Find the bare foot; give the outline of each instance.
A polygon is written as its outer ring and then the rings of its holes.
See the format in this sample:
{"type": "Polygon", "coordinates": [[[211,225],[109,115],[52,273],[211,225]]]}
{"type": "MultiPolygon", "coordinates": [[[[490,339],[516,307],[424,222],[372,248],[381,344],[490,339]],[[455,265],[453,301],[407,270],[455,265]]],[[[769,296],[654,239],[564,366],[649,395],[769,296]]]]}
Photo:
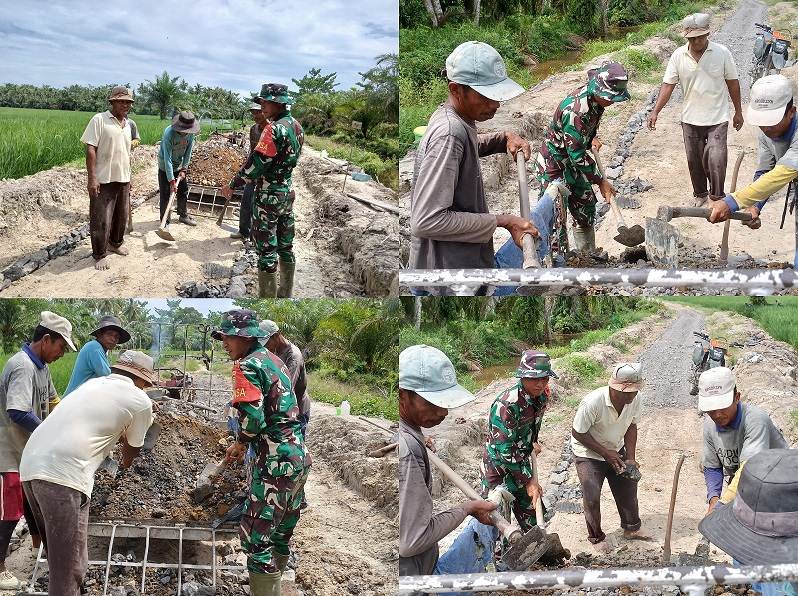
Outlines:
{"type": "Polygon", "coordinates": [[[103,258],[96,260],[94,266],[96,270],[106,270],[110,268],[110,266],[107,261],[105,257],[103,257],[103,258]]]}
{"type": "Polygon", "coordinates": [[[592,544],[593,549],[597,552],[601,554],[607,554],[613,551],[613,547],[611,543],[606,540],[596,543],[592,544]]]}
{"type": "Polygon", "coordinates": [[[632,531],[628,530],[624,530],[624,538],[628,540],[641,540],[645,541],[648,540],[652,540],[653,538],[652,536],[647,534],[641,530],[632,531]]]}
{"type": "Polygon", "coordinates": [[[110,251],[120,255],[125,256],[129,254],[129,250],[123,246],[121,245],[118,247],[114,247],[109,245],[109,249],[110,251]]]}

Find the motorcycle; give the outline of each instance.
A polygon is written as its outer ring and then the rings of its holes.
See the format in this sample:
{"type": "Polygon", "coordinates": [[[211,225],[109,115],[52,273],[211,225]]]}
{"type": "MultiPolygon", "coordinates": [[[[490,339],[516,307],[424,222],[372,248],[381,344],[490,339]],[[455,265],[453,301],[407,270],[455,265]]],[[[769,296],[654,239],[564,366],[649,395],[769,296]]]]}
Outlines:
{"type": "Polygon", "coordinates": [[[791,40],[798,38],[798,36],[793,36],[790,30],[777,31],[767,25],[755,23],[755,27],[763,30],[756,33],[753,51],[754,55],[753,66],[750,72],[752,84],[761,77],[773,74],[777,74],[786,66],[789,59],[789,49],[791,45],[791,40]]]}
{"type": "Polygon", "coordinates": [[[706,334],[699,332],[692,332],[698,338],[694,343],[692,358],[692,367],[690,375],[690,380],[691,384],[690,395],[694,396],[698,394],[698,379],[703,372],[712,368],[723,367],[726,365],[725,357],[728,352],[728,344],[724,338],[712,339],[706,334]]]}

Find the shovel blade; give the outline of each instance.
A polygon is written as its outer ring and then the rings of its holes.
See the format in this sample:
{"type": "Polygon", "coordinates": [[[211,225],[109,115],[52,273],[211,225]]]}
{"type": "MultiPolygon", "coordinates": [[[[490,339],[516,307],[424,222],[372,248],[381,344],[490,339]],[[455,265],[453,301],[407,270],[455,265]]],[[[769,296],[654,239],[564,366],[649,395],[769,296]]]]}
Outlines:
{"type": "Polygon", "coordinates": [[[165,240],[173,242],[175,241],[175,239],[169,231],[161,228],[156,228],[155,232],[159,237],[165,240]]]}
{"type": "Polygon", "coordinates": [[[104,469],[110,474],[112,478],[116,476],[119,466],[119,462],[111,457],[107,457],[100,463],[99,469],[104,469]]]}
{"type": "Polygon", "coordinates": [[[614,238],[614,240],[628,247],[633,247],[643,243],[645,240],[645,231],[641,225],[635,225],[630,228],[623,226],[619,226],[617,229],[618,233],[614,238]]]}
{"type": "Polygon", "coordinates": [[[501,561],[508,571],[523,571],[528,569],[547,551],[547,536],[545,530],[538,526],[534,526],[529,530],[520,538],[511,544],[507,551],[502,556],[501,561]]]}
{"type": "Polygon", "coordinates": [[[678,229],[663,220],[654,218],[646,218],[645,241],[646,255],[655,265],[671,269],[676,268],[678,263],[678,246],[680,239],[680,235],[678,229]]]}
{"type": "Polygon", "coordinates": [[[143,452],[151,451],[155,445],[161,433],[161,426],[157,423],[154,422],[149,428],[146,432],[142,449],[143,452]]]}

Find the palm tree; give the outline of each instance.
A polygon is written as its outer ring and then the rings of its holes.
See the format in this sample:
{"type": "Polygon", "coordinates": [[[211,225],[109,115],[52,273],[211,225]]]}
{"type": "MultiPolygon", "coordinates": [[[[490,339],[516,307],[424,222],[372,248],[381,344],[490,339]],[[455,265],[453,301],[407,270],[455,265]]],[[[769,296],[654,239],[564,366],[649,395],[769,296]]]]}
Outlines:
{"type": "Polygon", "coordinates": [[[164,120],[170,107],[174,107],[183,94],[178,83],[179,77],[170,77],[165,70],[161,75],[156,77],[154,81],[147,80],[139,85],[138,92],[144,97],[146,102],[150,104],[157,110],[160,119],[164,120]]]}

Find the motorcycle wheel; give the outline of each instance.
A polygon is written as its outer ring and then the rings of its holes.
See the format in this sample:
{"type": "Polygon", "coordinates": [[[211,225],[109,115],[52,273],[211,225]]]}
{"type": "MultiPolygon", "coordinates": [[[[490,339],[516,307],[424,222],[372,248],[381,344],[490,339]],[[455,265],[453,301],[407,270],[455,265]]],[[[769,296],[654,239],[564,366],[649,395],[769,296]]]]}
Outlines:
{"type": "Polygon", "coordinates": [[[773,67],[772,57],[769,53],[765,60],[763,71],[763,76],[767,76],[771,74],[777,74],[778,70],[773,67]]]}

